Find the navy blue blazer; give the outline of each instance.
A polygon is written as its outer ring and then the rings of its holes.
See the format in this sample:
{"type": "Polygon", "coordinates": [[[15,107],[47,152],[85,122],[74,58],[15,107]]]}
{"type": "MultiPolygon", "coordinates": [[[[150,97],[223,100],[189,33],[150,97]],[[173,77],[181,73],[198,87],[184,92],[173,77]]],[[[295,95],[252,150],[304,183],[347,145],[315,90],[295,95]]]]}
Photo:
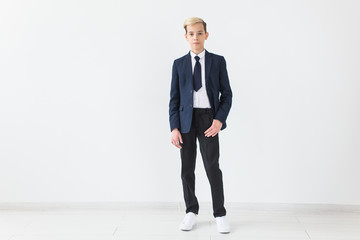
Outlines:
{"type": "MultiPolygon", "coordinates": [[[[172,71],[172,75],[169,108],[169,114],[170,128],[171,132],[174,128],[178,128],[181,133],[188,133],[191,127],[193,110],[193,81],[191,55],[189,50],[189,53],[179,58],[174,60],[172,71]]],[[[229,81],[226,66],[225,57],[208,52],[205,48],[205,73],[206,89],[209,100],[214,113],[214,118],[222,122],[222,130],[226,128],[226,120],[232,104],[232,92],[229,81]]]]}

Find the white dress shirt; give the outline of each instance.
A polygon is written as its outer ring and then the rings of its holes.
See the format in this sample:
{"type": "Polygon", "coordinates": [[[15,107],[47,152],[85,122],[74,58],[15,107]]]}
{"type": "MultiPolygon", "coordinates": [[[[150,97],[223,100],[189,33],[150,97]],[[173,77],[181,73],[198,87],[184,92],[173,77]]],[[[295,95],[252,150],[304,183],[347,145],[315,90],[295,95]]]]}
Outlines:
{"type": "Polygon", "coordinates": [[[205,48],[202,52],[197,55],[191,51],[190,50],[192,65],[192,73],[194,73],[194,69],[196,61],[195,56],[199,56],[200,57],[199,61],[201,66],[201,76],[202,86],[197,92],[193,89],[193,107],[196,108],[211,108],[211,107],[206,90],[205,75],[205,48]]]}

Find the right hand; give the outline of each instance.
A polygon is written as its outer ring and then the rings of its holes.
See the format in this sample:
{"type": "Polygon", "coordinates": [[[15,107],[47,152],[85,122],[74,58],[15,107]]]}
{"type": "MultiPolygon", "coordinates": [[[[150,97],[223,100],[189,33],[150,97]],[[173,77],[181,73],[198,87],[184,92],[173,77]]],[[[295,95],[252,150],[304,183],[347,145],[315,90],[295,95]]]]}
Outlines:
{"type": "Polygon", "coordinates": [[[175,146],[180,149],[182,148],[180,144],[179,143],[180,141],[182,145],[183,144],[182,137],[180,131],[176,128],[172,130],[171,135],[171,143],[175,146]]]}

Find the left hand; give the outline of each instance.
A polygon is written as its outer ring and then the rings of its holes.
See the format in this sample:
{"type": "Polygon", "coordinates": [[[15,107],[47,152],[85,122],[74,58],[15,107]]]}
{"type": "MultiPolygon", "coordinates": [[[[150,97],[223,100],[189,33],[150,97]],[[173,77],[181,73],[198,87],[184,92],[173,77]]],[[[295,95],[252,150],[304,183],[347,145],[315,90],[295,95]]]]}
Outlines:
{"type": "Polygon", "coordinates": [[[209,136],[213,137],[217,135],[220,130],[222,126],[222,122],[216,119],[214,119],[212,125],[204,132],[206,137],[211,137],[209,136]]]}

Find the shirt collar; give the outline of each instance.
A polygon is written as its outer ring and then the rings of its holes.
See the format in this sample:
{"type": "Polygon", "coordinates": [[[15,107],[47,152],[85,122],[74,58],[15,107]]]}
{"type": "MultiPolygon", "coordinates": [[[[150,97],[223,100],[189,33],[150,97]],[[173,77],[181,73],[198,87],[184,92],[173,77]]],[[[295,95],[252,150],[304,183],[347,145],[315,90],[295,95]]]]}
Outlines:
{"type": "Polygon", "coordinates": [[[205,54],[205,48],[202,52],[197,55],[190,50],[190,53],[193,60],[195,56],[199,56],[201,60],[202,56],[203,58],[205,54]]]}

